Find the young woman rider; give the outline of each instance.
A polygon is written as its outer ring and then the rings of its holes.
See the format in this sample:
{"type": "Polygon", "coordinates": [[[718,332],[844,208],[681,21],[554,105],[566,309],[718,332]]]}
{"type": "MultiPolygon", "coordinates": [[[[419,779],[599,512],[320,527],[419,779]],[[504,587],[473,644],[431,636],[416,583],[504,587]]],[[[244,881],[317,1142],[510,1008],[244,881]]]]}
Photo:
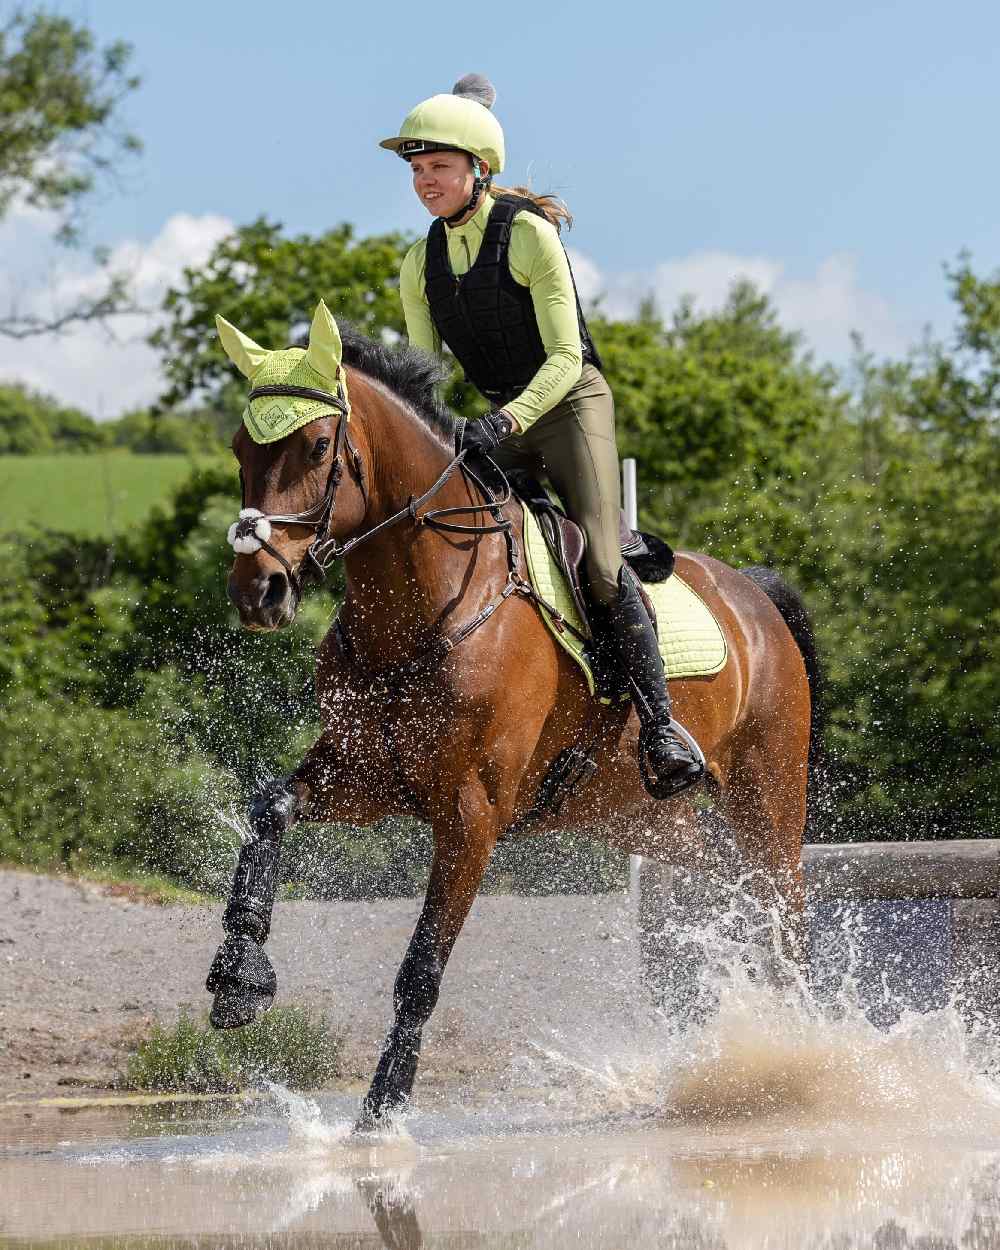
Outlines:
{"type": "Polygon", "coordinates": [[[399,134],[380,143],[410,162],[415,193],[434,219],[427,237],[412,246],[401,265],[400,288],[408,335],[412,344],[437,353],[445,343],[494,410],[469,426],[466,441],[480,445],[502,467],[540,466],[586,536],[586,568],[590,593],[607,618],[607,639],[640,693],[636,703],[642,726],[640,749],[656,778],[659,795],[676,793],[701,778],[702,766],[671,720],[670,701],[655,632],[619,549],[620,478],[613,400],[585,322],[558,227],[569,215],[555,198],[506,193],[490,184],[504,166],[504,135],[491,110],[496,94],[487,79],[469,74],[448,94],[437,95],[417,105],[405,119],[399,134]]]}

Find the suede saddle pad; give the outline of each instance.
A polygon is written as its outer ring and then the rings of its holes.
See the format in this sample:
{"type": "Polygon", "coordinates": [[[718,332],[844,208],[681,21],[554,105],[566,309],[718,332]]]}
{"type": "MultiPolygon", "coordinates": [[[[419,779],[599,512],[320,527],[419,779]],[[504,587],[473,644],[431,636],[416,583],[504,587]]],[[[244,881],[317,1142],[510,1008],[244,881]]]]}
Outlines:
{"type": "MultiPolygon", "coordinates": [[[[654,609],[657,622],[659,647],[668,679],[710,676],[719,672],[727,663],[728,651],[726,640],[718,621],[698,594],[675,573],[658,583],[643,582],[643,587],[654,609]]],[[[581,668],[591,692],[595,694],[595,680],[585,641],[573,631],[587,632],[567,579],[552,551],[531,508],[523,505],[523,538],[529,577],[537,593],[555,608],[574,629],[567,629],[542,607],[541,614],[556,640],[581,668]]]]}

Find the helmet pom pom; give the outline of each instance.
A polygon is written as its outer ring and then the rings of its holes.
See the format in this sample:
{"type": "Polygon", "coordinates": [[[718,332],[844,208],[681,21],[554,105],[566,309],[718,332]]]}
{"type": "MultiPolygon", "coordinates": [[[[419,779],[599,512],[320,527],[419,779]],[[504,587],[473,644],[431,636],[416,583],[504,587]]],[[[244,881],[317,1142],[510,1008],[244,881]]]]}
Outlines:
{"type": "Polygon", "coordinates": [[[453,87],[452,94],[474,100],[487,109],[492,109],[496,99],[496,91],[489,79],[481,74],[471,73],[462,77],[453,87]]]}

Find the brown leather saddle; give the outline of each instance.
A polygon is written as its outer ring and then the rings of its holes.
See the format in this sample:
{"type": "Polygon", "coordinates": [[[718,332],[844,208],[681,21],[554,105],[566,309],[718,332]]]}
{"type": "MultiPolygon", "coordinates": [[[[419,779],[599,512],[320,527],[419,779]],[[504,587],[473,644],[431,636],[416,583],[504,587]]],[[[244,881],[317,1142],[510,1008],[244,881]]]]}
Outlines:
{"type": "MultiPolygon", "coordinates": [[[[591,639],[594,634],[583,563],[586,550],[586,537],[582,529],[554,502],[538,480],[525,473],[509,474],[511,485],[523,504],[532,510],[551,553],[565,576],[579,614],[591,639]]],[[[667,580],[674,570],[674,552],[659,538],[631,529],[621,511],[619,521],[620,544],[623,558],[633,577],[651,620],[656,627],[655,610],[642,585],[643,581],[654,583],[667,580]]]]}

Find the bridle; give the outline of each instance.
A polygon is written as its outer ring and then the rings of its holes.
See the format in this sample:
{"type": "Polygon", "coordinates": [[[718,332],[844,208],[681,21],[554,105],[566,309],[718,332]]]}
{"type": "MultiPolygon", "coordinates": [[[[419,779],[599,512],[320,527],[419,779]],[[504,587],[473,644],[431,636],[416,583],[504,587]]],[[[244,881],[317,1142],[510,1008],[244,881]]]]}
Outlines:
{"type": "Polygon", "coordinates": [[[228,540],[238,554],[249,554],[262,548],[284,567],[297,598],[301,600],[303,579],[311,575],[322,581],[328,568],[341,554],[335,541],[329,537],[329,528],[335,511],[337,490],[343,477],[346,448],[367,506],[368,494],[362,459],[348,432],[350,410],[341,384],[337,394],[303,386],[276,384],[252,388],[247,401],[274,396],[304,398],[324,403],[340,414],[334,439],[334,455],[323,496],[316,504],[296,514],[266,514],[257,509],[246,508],[246,487],[242,466],[240,470],[241,508],[239,520],[229,529],[228,540]],[[283,553],[270,543],[271,527],[275,524],[302,525],[315,529],[315,536],[303,558],[306,570],[300,574],[283,553]]]}
{"type": "MultiPolygon", "coordinates": [[[[508,574],[504,588],[472,620],[450,634],[440,637],[409,666],[425,666],[430,659],[441,658],[483,624],[503,602],[516,593],[533,600],[561,622],[561,613],[537,595],[533,587],[518,574],[518,550],[513,523],[502,511],[514,495],[505,473],[486,456],[502,485],[498,495],[467,462],[468,449],[461,447],[464,418],[457,432],[456,445],[461,448],[426,492],[418,497],[411,496],[405,506],[384,520],[341,544],[328,533],[335,512],[338,488],[343,477],[346,450],[367,507],[369,499],[363,460],[348,434],[349,407],[340,387],[337,395],[310,388],[279,384],[253,388],[248,400],[269,396],[290,396],[321,401],[340,413],[334,441],[334,456],[323,497],[314,505],[297,514],[267,514],[242,506],[239,520],[229,529],[229,542],[240,555],[264,549],[284,567],[297,597],[301,598],[303,581],[310,575],[322,581],[329,567],[372,538],[404,520],[442,532],[475,535],[502,533],[506,543],[508,574]],[[271,524],[310,525],[317,532],[303,559],[304,571],[299,571],[270,542],[271,524]],[[434,509],[421,513],[417,511],[443,488],[458,469],[479,491],[487,502],[434,509]],[[444,518],[487,513],[493,517],[493,523],[470,524],[444,518]]],[[[240,470],[242,501],[245,506],[245,482],[240,470]]]]}

